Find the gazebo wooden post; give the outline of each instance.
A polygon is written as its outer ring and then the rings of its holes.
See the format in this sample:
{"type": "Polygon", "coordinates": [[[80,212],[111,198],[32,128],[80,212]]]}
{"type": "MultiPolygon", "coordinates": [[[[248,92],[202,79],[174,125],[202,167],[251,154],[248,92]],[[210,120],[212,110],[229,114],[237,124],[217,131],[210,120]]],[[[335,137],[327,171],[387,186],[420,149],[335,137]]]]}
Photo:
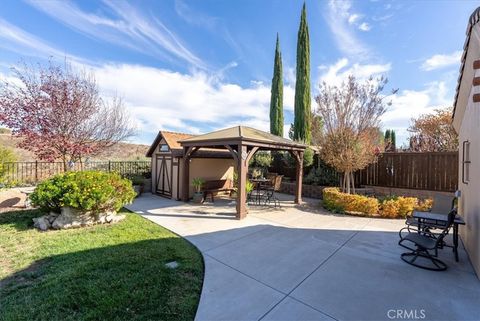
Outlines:
{"type": "Polygon", "coordinates": [[[296,163],[296,175],[295,196],[295,204],[301,204],[302,202],[302,190],[303,168],[303,160],[304,152],[302,151],[296,151],[298,152],[293,152],[294,157],[295,155],[296,163]]]}
{"type": "Polygon", "coordinates": [[[237,172],[238,176],[237,191],[237,200],[236,205],[237,219],[241,219],[245,218],[247,213],[246,204],[246,180],[248,169],[248,164],[247,160],[248,156],[247,150],[247,146],[240,144],[239,143],[237,151],[237,172]]]}
{"type": "Polygon", "coordinates": [[[189,174],[189,168],[190,158],[193,153],[198,150],[198,147],[184,147],[183,155],[184,153],[183,162],[183,180],[182,201],[187,202],[188,202],[189,198],[189,181],[190,183],[189,174]]]}

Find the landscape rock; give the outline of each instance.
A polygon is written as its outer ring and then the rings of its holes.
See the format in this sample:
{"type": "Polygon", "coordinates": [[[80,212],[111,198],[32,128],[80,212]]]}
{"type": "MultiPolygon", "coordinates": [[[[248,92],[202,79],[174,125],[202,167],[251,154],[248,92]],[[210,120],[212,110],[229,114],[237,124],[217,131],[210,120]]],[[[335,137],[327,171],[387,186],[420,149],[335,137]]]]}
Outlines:
{"type": "Polygon", "coordinates": [[[97,215],[87,212],[68,207],[61,208],[61,213],[50,212],[48,215],[33,219],[34,223],[34,227],[40,230],[45,231],[51,228],[59,230],[60,229],[79,228],[77,227],[90,226],[96,224],[115,223],[124,219],[126,215],[118,215],[114,211],[102,213],[97,215]]]}
{"type": "Polygon", "coordinates": [[[34,226],[36,228],[42,231],[46,231],[47,230],[51,227],[51,223],[44,217],[46,216],[41,216],[43,217],[33,218],[34,226]]]}
{"type": "Polygon", "coordinates": [[[51,211],[48,215],[44,216],[47,221],[48,219],[48,221],[51,225],[60,214],[58,213],[52,212],[51,211]]]}

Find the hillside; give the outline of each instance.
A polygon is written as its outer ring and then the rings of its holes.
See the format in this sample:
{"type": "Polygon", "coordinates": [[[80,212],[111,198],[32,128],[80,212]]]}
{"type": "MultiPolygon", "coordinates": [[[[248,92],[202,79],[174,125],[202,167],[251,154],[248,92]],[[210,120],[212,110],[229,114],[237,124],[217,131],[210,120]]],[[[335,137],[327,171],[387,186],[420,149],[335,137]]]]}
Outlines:
{"type": "MultiPolygon", "coordinates": [[[[120,143],[116,145],[105,151],[101,154],[92,158],[92,160],[146,160],[145,155],[149,147],[148,145],[136,144],[124,143],[120,143]]],[[[9,134],[0,134],[0,146],[5,146],[10,148],[14,150],[16,155],[17,155],[18,161],[30,161],[35,160],[35,156],[30,152],[16,147],[19,138],[14,137],[9,134]]]]}

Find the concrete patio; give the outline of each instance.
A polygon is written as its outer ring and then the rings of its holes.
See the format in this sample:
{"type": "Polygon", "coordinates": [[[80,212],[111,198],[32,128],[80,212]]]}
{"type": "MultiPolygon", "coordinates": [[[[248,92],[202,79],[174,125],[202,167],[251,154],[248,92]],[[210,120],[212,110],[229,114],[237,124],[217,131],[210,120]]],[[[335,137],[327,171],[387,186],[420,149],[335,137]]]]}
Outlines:
{"type": "Polygon", "coordinates": [[[402,262],[399,255],[405,250],[398,246],[398,230],[405,225],[403,220],[376,219],[330,214],[319,207],[317,200],[306,200],[306,205],[294,206],[292,197],[284,195],[281,209],[250,206],[248,217],[240,221],[235,219],[235,201],[220,199],[213,204],[197,205],[174,201],[145,193],[128,208],[184,237],[191,242],[202,252],[205,263],[205,278],[196,320],[391,320],[396,319],[453,320],[478,320],[480,315],[480,283],[471,266],[463,247],[459,248],[460,262],[456,263],[450,249],[443,250],[440,256],[450,267],[444,272],[432,272],[416,268],[402,262]]]}

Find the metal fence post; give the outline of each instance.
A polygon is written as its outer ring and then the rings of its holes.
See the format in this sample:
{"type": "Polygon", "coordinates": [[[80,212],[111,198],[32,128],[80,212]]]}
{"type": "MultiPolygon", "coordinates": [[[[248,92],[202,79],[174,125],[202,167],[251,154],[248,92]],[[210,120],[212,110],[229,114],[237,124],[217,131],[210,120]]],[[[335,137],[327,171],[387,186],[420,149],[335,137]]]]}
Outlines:
{"type": "Polygon", "coordinates": [[[35,181],[37,184],[38,180],[38,160],[36,160],[35,163],[35,181]]]}
{"type": "Polygon", "coordinates": [[[111,170],[111,162],[109,159],[108,164],[108,172],[112,171],[111,170]]]}

